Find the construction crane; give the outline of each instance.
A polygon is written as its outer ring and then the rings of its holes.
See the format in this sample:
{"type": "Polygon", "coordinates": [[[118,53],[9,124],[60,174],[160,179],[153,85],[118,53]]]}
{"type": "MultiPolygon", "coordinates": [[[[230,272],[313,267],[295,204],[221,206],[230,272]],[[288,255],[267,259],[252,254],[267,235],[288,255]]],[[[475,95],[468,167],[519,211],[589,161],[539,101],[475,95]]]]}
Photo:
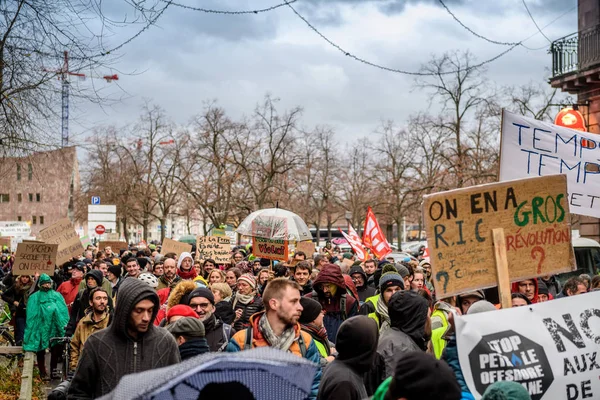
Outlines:
{"type": "MultiPolygon", "coordinates": [[[[81,80],[85,80],[86,74],[75,72],[69,70],[69,64],[68,51],[64,51],[64,62],[62,68],[57,70],[52,70],[44,69],[45,72],[51,72],[56,73],[59,80],[62,80],[62,121],[61,144],[62,148],[68,146],[69,138],[69,130],[68,126],[69,112],[69,91],[70,83],[68,77],[73,76],[79,77],[81,80]]],[[[96,77],[91,75],[90,78],[98,78],[103,79],[110,83],[114,80],[118,80],[118,74],[107,75],[96,77]]]]}

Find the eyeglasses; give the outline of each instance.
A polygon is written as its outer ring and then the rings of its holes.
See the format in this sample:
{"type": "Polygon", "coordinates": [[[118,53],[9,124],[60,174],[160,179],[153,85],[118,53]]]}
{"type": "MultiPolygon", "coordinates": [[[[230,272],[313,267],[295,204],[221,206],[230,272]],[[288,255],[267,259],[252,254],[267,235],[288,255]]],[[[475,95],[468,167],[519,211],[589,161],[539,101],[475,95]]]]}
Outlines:
{"type": "Polygon", "coordinates": [[[193,308],[197,308],[199,307],[203,309],[206,309],[212,304],[208,303],[202,303],[198,304],[190,304],[190,307],[193,308]]]}

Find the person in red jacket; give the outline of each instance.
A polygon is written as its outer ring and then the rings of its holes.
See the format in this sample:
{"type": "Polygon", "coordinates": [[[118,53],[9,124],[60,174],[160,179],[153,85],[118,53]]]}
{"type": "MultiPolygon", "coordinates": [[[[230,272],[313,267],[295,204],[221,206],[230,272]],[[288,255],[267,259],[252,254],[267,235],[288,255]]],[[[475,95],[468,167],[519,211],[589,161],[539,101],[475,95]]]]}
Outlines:
{"type": "Polygon", "coordinates": [[[538,303],[539,299],[538,298],[538,282],[536,278],[532,279],[528,279],[521,281],[512,283],[511,293],[520,293],[524,295],[533,303],[538,303]]]}
{"type": "Polygon", "coordinates": [[[71,275],[70,279],[64,282],[57,288],[57,292],[61,294],[63,297],[70,313],[74,301],[79,291],[79,286],[82,280],[84,275],[85,265],[83,262],[78,262],[73,265],[69,264],[67,268],[71,275]]]}
{"type": "Polygon", "coordinates": [[[327,331],[328,338],[331,342],[335,343],[337,333],[340,326],[345,320],[358,314],[358,301],[351,295],[347,295],[347,286],[339,266],[332,264],[325,264],[318,275],[313,284],[314,291],[305,296],[319,301],[325,313],[323,323],[327,331]]]}

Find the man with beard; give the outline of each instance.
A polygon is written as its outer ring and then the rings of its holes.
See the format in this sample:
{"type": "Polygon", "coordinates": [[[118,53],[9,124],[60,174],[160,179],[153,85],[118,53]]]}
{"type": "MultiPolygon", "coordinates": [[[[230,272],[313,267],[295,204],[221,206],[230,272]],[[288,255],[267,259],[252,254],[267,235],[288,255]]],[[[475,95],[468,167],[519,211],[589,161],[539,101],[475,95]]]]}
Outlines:
{"type": "Polygon", "coordinates": [[[168,366],[181,362],[177,344],[173,336],[164,329],[153,325],[159,306],[157,293],[145,283],[133,278],[125,278],[117,295],[117,306],[111,325],[89,337],[84,345],[76,371],[70,385],[68,395],[68,399],[91,399],[100,397],[112,391],[124,375],[168,366]]]}
{"type": "Polygon", "coordinates": [[[321,270],[313,285],[314,290],[306,296],[319,302],[325,311],[324,324],[330,341],[334,342],[339,328],[342,322],[358,313],[358,300],[347,294],[345,281],[339,266],[332,264],[326,264],[321,270]]]}
{"type": "MultiPolygon", "coordinates": [[[[276,278],[269,282],[264,292],[263,299],[266,311],[255,314],[250,318],[250,327],[240,331],[235,334],[227,347],[227,352],[234,352],[259,347],[272,347],[283,351],[287,351],[298,356],[305,358],[319,365],[320,357],[317,348],[310,334],[303,332],[298,322],[303,309],[300,300],[300,287],[298,283],[285,278],[276,278]]],[[[321,379],[321,370],[319,366],[313,381],[311,399],[315,399],[321,379]]]]}
{"type": "MultiPolygon", "coordinates": [[[[74,332],[80,320],[84,317],[86,310],[89,306],[91,289],[92,290],[97,287],[101,287],[102,279],[103,279],[101,271],[97,270],[91,270],[85,275],[84,280],[86,287],[79,292],[73,304],[70,314],[70,320],[67,329],[67,336],[71,336],[74,332]]],[[[109,311],[113,309],[113,304],[112,299],[109,295],[108,300],[109,311]]]]}
{"type": "Polygon", "coordinates": [[[255,258],[252,262],[252,270],[254,275],[257,276],[261,269],[262,269],[261,260],[260,258],[255,258]]]}
{"type": "Polygon", "coordinates": [[[95,332],[105,328],[110,324],[110,314],[108,308],[108,293],[101,287],[96,287],[90,291],[90,298],[89,302],[91,308],[81,320],[78,324],[70,344],[71,349],[70,370],[75,371],[84,344],[91,335],[95,332]]]}
{"type": "Polygon", "coordinates": [[[164,272],[159,279],[159,283],[156,291],[163,289],[168,288],[172,289],[183,279],[177,275],[177,264],[175,260],[170,258],[164,258],[163,268],[164,272]]]}
{"type": "Polygon", "coordinates": [[[195,289],[187,295],[186,303],[198,314],[200,320],[204,325],[206,339],[211,352],[219,352],[224,350],[227,346],[227,344],[235,332],[231,325],[224,323],[221,319],[216,317],[215,312],[215,301],[214,296],[210,289],[201,287],[195,289]]]}
{"type": "Polygon", "coordinates": [[[301,287],[301,295],[303,296],[307,294],[312,292],[313,288],[312,283],[310,276],[312,271],[312,267],[308,261],[300,261],[295,267],[294,274],[292,280],[296,281],[301,287]]]}
{"type": "Polygon", "coordinates": [[[359,298],[361,304],[365,302],[368,297],[374,296],[376,292],[375,288],[367,285],[367,276],[362,267],[358,266],[350,268],[349,274],[356,287],[359,298]]]}
{"type": "Polygon", "coordinates": [[[431,327],[429,323],[429,310],[427,300],[416,292],[410,291],[401,291],[394,294],[389,301],[388,306],[391,328],[381,334],[378,346],[377,351],[383,358],[385,362],[385,379],[393,375],[397,363],[404,355],[413,351],[426,351],[428,342],[431,335],[431,327]]]}

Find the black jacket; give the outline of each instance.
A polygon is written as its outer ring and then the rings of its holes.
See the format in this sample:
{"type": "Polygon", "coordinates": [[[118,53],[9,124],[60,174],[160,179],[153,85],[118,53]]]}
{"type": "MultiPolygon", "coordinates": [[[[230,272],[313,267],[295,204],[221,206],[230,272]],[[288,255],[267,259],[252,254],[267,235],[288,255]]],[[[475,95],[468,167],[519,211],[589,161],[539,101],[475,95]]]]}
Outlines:
{"type": "Polygon", "coordinates": [[[215,315],[225,323],[231,325],[235,317],[235,314],[232,307],[231,303],[228,301],[221,301],[215,304],[215,315]]]}
{"type": "MultiPolygon", "coordinates": [[[[254,314],[264,310],[264,306],[261,298],[257,294],[252,301],[247,304],[243,304],[238,301],[233,308],[234,314],[237,309],[242,309],[242,315],[238,320],[234,322],[233,326],[236,331],[238,331],[248,327],[249,323],[250,316],[254,314]]],[[[232,304],[235,300],[235,298],[232,298],[232,304]]]]}
{"type": "Polygon", "coordinates": [[[16,286],[17,282],[15,279],[15,283],[5,291],[1,295],[2,300],[7,303],[11,312],[15,317],[26,318],[26,303],[29,296],[34,290],[35,285],[31,284],[23,288],[16,286]],[[15,307],[14,303],[15,301],[19,303],[19,305],[15,307]]]}
{"type": "MultiPolygon", "coordinates": [[[[91,289],[88,288],[86,283],[86,288],[79,291],[72,305],[70,313],[70,319],[66,331],[66,336],[72,336],[79,322],[85,315],[86,311],[90,306],[89,301],[89,294],[91,289]]],[[[86,282],[88,277],[93,277],[96,281],[98,287],[102,287],[103,276],[101,271],[97,270],[90,270],[84,277],[84,282],[86,282]]],[[[108,296],[108,308],[111,315],[114,308],[112,297],[108,296]]]]}
{"type": "Polygon", "coordinates": [[[195,338],[188,340],[179,346],[179,350],[182,361],[193,357],[202,354],[206,353],[210,351],[205,338],[195,338]]]}
{"type": "Polygon", "coordinates": [[[351,276],[358,273],[362,275],[364,283],[362,286],[356,286],[359,297],[360,302],[363,303],[365,302],[367,298],[374,296],[376,293],[376,289],[368,285],[368,278],[361,266],[357,266],[351,268],[348,274],[351,276]]]}
{"type": "Polygon", "coordinates": [[[229,324],[225,324],[213,314],[208,319],[203,322],[205,329],[205,336],[211,352],[223,351],[227,345],[227,344],[236,331],[229,324]]]}
{"type": "Polygon", "coordinates": [[[165,367],[180,362],[180,354],[174,338],[166,329],[154,326],[153,322],[160,306],[158,296],[155,291],[145,283],[133,278],[126,278],[123,282],[117,300],[118,307],[115,311],[112,323],[109,327],[91,335],[85,343],[80,359],[69,389],[68,399],[91,399],[103,396],[114,389],[123,375],[165,367]],[[145,299],[151,300],[155,306],[146,332],[138,335],[137,339],[129,335],[127,328],[128,320],[135,305],[145,299]]]}
{"type": "Polygon", "coordinates": [[[337,359],[330,363],[323,374],[319,388],[317,400],[359,400],[369,397],[363,382],[363,377],[373,365],[376,352],[378,337],[378,327],[374,320],[365,316],[356,316],[344,321],[338,331],[336,346],[338,353],[337,359]]]}

